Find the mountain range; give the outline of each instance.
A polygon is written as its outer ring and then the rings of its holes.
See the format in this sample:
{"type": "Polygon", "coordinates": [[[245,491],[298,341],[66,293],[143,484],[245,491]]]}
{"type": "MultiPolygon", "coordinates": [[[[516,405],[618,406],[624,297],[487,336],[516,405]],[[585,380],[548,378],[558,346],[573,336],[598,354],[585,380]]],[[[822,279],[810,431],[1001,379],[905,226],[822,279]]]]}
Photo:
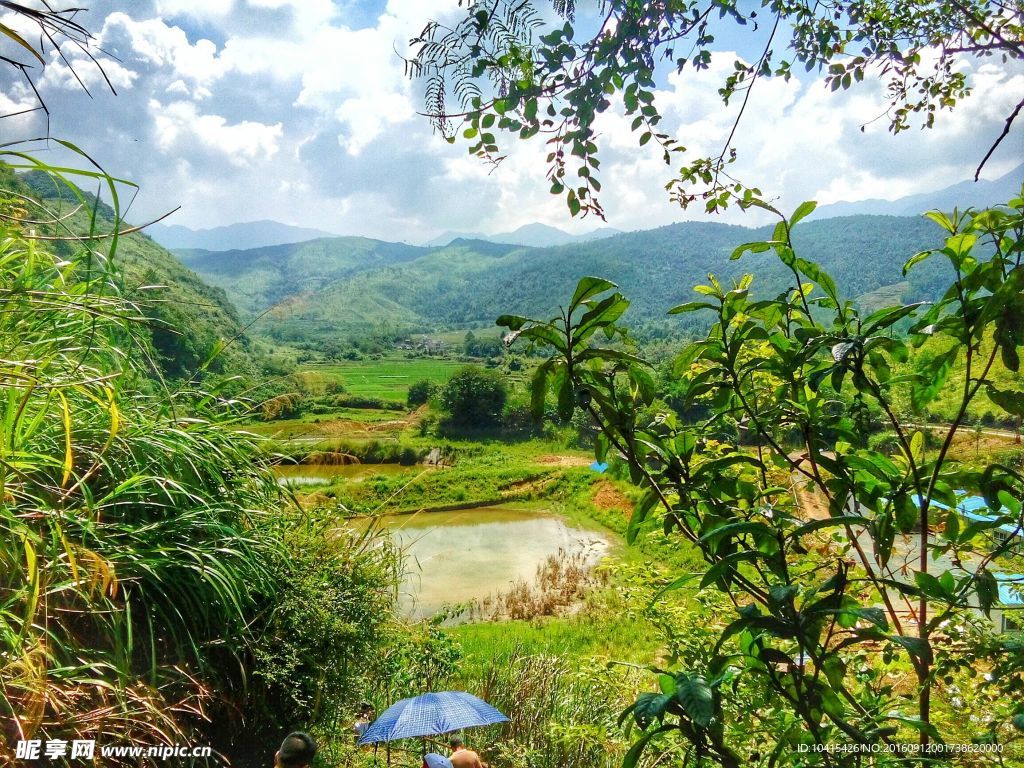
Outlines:
{"type": "MultiPolygon", "coordinates": [[[[964,181],[934,192],[912,195],[895,200],[871,199],[851,202],[841,201],[819,207],[811,217],[817,219],[866,214],[879,215],[914,216],[933,209],[949,210],[955,207],[984,207],[1004,202],[1019,193],[1024,176],[1024,163],[996,180],[964,181]]],[[[173,251],[218,251],[243,250],[296,243],[339,235],[319,229],[295,226],[268,220],[232,224],[206,229],[193,229],[180,225],[166,225],[161,222],[150,225],[146,231],[157,243],[173,251]]],[[[622,234],[621,230],[605,226],[583,234],[572,234],[561,229],[540,223],[530,223],[512,231],[488,235],[478,232],[447,231],[424,243],[424,247],[444,247],[456,240],[473,240],[532,247],[548,247],[593,241],[622,234]]]]}
{"type": "MultiPolygon", "coordinates": [[[[223,290],[204,281],[169,252],[144,234],[136,232],[119,237],[114,263],[120,276],[126,296],[137,306],[144,318],[138,325],[138,337],[149,346],[149,357],[156,364],[154,372],[171,379],[189,378],[202,369],[215,373],[253,375],[262,364],[244,332],[236,309],[223,290]]],[[[101,233],[114,230],[114,211],[102,202],[97,203],[91,192],[77,191],[89,203],[83,207],[79,199],[65,186],[55,184],[51,177],[39,171],[17,174],[0,162],[0,190],[44,201],[49,215],[62,222],[60,232],[53,232],[44,225],[38,225],[49,234],[88,233],[91,229],[90,210],[95,203],[97,215],[95,226],[101,233]]],[[[48,245],[57,255],[70,258],[81,245],[71,238],[54,238],[48,245]]]]}
{"type": "MultiPolygon", "coordinates": [[[[770,238],[772,227],[750,228],[718,223],[686,222],[653,230],[621,234],[597,240],[540,249],[459,238],[446,246],[430,248],[358,238],[333,238],[259,249],[181,254],[188,266],[210,283],[223,289],[246,318],[262,316],[255,329],[284,341],[338,340],[385,329],[399,333],[489,326],[500,313],[546,316],[564,303],[581,275],[597,275],[615,281],[633,302],[628,318],[646,327],[678,332],[693,317],[666,319],[666,310],[692,298],[692,286],[706,281],[709,271],[726,281],[737,280],[745,273],[756,274],[755,292],[773,296],[789,284],[789,271],[771,254],[751,254],[735,262],[729,256],[743,242],[770,238]]],[[[921,217],[856,216],[801,223],[794,235],[799,254],[829,269],[845,293],[869,308],[896,300],[934,297],[940,287],[942,264],[937,260],[925,262],[904,278],[901,266],[919,250],[941,245],[941,230],[921,217]]]]}
{"type": "Polygon", "coordinates": [[[852,202],[839,202],[819,207],[811,217],[819,219],[864,214],[882,214],[902,216],[916,216],[935,209],[950,212],[955,206],[962,210],[968,207],[981,208],[1003,203],[1020,194],[1024,176],[1024,163],[995,180],[963,181],[937,191],[907,196],[896,200],[870,199],[852,202]]]}
{"type": "Polygon", "coordinates": [[[223,250],[256,248],[303,241],[324,237],[334,237],[338,235],[322,230],[295,226],[269,220],[261,220],[227,225],[206,229],[193,229],[180,225],[168,225],[158,222],[147,227],[146,232],[156,242],[169,250],[184,249],[223,250]]]}
{"type": "Polygon", "coordinates": [[[445,246],[456,240],[481,240],[495,243],[537,247],[546,247],[594,240],[621,234],[621,230],[608,227],[601,227],[586,233],[574,235],[558,228],[538,223],[532,223],[519,227],[515,231],[488,235],[477,232],[465,232],[447,231],[425,243],[426,247],[445,246]]]}

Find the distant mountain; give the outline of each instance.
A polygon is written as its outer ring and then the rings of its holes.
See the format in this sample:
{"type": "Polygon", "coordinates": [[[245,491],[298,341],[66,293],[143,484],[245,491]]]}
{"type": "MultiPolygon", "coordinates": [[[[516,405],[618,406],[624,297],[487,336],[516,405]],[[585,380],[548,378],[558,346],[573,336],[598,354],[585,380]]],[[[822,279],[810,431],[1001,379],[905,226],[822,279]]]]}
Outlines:
{"type": "Polygon", "coordinates": [[[893,200],[873,199],[850,202],[839,202],[818,207],[811,218],[821,219],[862,214],[875,214],[905,216],[916,216],[934,209],[948,212],[957,207],[962,210],[968,207],[986,207],[1006,202],[1019,193],[1024,182],[1024,163],[996,180],[964,181],[934,192],[917,194],[893,200]]]}
{"type": "MultiPolygon", "coordinates": [[[[187,263],[209,282],[223,288],[249,317],[267,308],[276,307],[255,327],[282,340],[307,341],[357,335],[374,330],[417,332],[490,325],[502,312],[545,316],[566,301],[580,275],[598,275],[615,281],[633,302],[627,321],[671,333],[703,320],[694,316],[666,318],[666,309],[693,297],[692,288],[713,272],[723,281],[738,280],[745,272],[756,275],[754,292],[763,296],[775,295],[789,285],[789,271],[771,254],[750,254],[735,262],[728,258],[739,243],[771,237],[771,226],[755,229],[718,223],[685,222],[653,230],[622,234],[592,241],[544,248],[533,248],[460,238],[441,248],[426,248],[355,238],[337,238],[287,246],[226,253],[193,254],[187,263]]],[[[901,299],[934,298],[941,283],[942,261],[925,262],[904,278],[901,266],[915,252],[941,244],[939,227],[919,217],[858,216],[803,223],[795,232],[799,253],[830,270],[844,293],[870,308],[901,299]]]]}
{"type": "Polygon", "coordinates": [[[159,222],[147,227],[145,231],[155,241],[170,250],[185,249],[200,249],[212,251],[223,251],[235,249],[247,249],[301,242],[324,237],[335,237],[336,234],[317,229],[298,227],[268,220],[238,223],[207,229],[194,230],[180,225],[165,225],[159,222]]]}
{"type": "Polygon", "coordinates": [[[448,231],[426,243],[428,247],[444,247],[456,240],[474,240],[532,247],[547,247],[594,240],[621,234],[620,230],[607,227],[599,228],[587,233],[574,235],[558,228],[538,223],[530,223],[510,232],[487,235],[476,232],[462,232],[448,231]]]}

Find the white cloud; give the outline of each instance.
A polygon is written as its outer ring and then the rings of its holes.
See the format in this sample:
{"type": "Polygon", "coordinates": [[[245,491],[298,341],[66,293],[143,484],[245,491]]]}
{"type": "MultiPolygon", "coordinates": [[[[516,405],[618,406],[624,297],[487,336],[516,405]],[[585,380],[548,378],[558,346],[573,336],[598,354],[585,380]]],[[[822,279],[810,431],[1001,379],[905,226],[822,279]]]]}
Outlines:
{"type": "Polygon", "coordinates": [[[157,0],[156,7],[158,15],[183,15],[201,19],[207,19],[212,18],[216,19],[225,17],[234,8],[234,0],[157,0]]]}
{"type": "Polygon", "coordinates": [[[132,59],[163,70],[175,78],[174,87],[179,90],[187,84],[193,98],[207,98],[210,94],[210,87],[227,73],[229,66],[218,54],[216,45],[208,39],[200,39],[191,44],[184,30],[176,26],[170,26],[160,18],[138,21],[123,13],[114,13],[107,17],[99,37],[99,47],[119,44],[123,39],[132,59]]]}
{"type": "Polygon", "coordinates": [[[259,160],[272,158],[278,151],[283,127],[281,123],[270,125],[248,121],[230,125],[223,116],[208,114],[198,114],[194,103],[179,101],[164,105],[154,99],[149,102],[149,110],[154,120],[156,143],[164,153],[195,143],[206,149],[221,155],[234,166],[248,166],[259,160]]]}

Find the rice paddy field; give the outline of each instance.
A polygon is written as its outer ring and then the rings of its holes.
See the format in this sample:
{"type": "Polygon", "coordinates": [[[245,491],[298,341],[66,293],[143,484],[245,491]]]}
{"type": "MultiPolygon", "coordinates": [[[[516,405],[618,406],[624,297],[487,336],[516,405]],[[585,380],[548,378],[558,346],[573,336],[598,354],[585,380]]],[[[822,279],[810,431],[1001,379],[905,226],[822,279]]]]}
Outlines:
{"type": "Polygon", "coordinates": [[[381,359],[353,361],[309,365],[300,369],[298,374],[309,378],[311,384],[338,382],[344,387],[347,394],[398,402],[405,402],[409,386],[417,381],[426,380],[443,385],[450,377],[467,363],[451,359],[390,357],[381,359]]]}

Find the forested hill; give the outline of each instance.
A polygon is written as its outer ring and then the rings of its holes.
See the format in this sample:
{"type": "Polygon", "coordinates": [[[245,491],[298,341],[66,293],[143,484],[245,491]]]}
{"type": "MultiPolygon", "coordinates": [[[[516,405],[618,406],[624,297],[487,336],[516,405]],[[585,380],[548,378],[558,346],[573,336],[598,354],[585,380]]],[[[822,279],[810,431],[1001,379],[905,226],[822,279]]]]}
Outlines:
{"type": "MultiPolygon", "coordinates": [[[[375,328],[428,330],[492,324],[497,315],[507,312],[544,315],[566,301],[580,275],[597,275],[616,281],[633,302],[629,315],[634,323],[669,323],[674,328],[692,318],[665,320],[665,310],[692,297],[692,286],[706,281],[709,271],[728,281],[749,272],[756,276],[755,290],[763,295],[778,293],[788,281],[788,273],[772,254],[749,255],[731,262],[732,250],[747,241],[770,238],[771,227],[757,229],[714,223],[689,222],[582,243],[546,248],[530,248],[459,239],[444,248],[423,248],[356,238],[333,238],[295,245],[221,253],[189,254],[188,263],[206,280],[225,289],[242,311],[253,314],[275,306],[259,327],[279,339],[306,340],[361,333],[375,328]]],[[[826,266],[846,294],[872,306],[896,300],[934,297],[939,288],[940,262],[927,262],[904,279],[901,266],[917,251],[942,243],[939,227],[919,217],[857,216],[801,223],[794,233],[800,255],[826,266]]]]}
{"type": "Polygon", "coordinates": [[[399,243],[391,243],[358,237],[318,238],[297,244],[286,244],[246,250],[210,251],[198,249],[175,251],[182,261],[212,283],[225,289],[232,300],[243,312],[257,314],[293,297],[298,299],[315,295],[326,287],[348,279],[360,272],[411,261],[428,254],[428,249],[399,243]]]}
{"type": "MultiPolygon", "coordinates": [[[[179,379],[191,376],[213,357],[207,369],[213,373],[252,374],[258,366],[236,310],[223,290],[207,284],[194,272],[183,265],[168,251],[140,232],[119,238],[114,260],[128,295],[149,319],[144,335],[152,345],[155,360],[166,378],[179,379]]],[[[66,216],[78,207],[79,201],[70,190],[59,188],[49,176],[38,171],[15,175],[8,166],[0,164],[0,196],[5,192],[28,196],[44,202],[51,215],[66,216]]],[[[89,233],[89,211],[83,209],[65,219],[65,229],[80,235],[89,233]]],[[[98,203],[96,232],[113,232],[113,210],[103,203],[98,203]]],[[[47,241],[43,247],[51,248],[59,255],[70,256],[82,243],[68,240],[47,241]]],[[[92,194],[82,193],[87,200],[94,201],[92,194]]],[[[30,218],[39,218],[34,210],[30,218]]]]}

